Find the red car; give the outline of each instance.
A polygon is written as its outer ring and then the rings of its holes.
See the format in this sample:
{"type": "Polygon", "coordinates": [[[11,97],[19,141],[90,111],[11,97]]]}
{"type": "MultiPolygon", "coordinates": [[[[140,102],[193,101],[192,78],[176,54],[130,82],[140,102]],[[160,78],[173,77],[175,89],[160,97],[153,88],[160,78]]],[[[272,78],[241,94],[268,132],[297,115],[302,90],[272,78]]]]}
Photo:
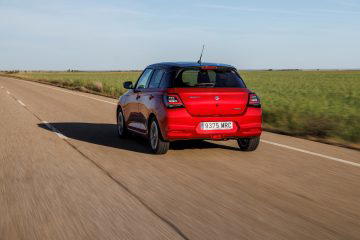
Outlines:
{"type": "Polygon", "coordinates": [[[178,140],[226,140],[233,139],[237,140],[240,150],[245,151],[254,151],[258,147],[262,130],[262,111],[259,97],[248,89],[235,68],[229,65],[206,63],[188,63],[160,63],[147,66],[134,86],[132,82],[125,82],[124,87],[130,90],[120,97],[117,109],[117,128],[119,136],[123,137],[129,132],[138,134],[148,138],[152,151],[157,154],[163,154],[168,151],[170,142],[178,140]]]}

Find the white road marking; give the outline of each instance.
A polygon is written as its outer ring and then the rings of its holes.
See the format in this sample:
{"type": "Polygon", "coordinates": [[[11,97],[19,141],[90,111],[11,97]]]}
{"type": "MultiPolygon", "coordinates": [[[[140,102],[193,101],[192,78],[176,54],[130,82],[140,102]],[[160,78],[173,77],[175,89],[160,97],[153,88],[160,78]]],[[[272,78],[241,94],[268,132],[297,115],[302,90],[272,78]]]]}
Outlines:
{"type": "Polygon", "coordinates": [[[67,137],[62,134],[58,132],[55,132],[56,135],[62,139],[69,139],[67,137]]]}
{"type": "MultiPolygon", "coordinates": [[[[320,157],[335,161],[346,164],[351,165],[356,167],[360,167],[360,164],[349,161],[342,159],[329,156],[309,151],[298,148],[293,147],[277,143],[265,140],[261,140],[262,142],[276,146],[281,147],[292,150],[320,157]]],[[[43,84],[39,83],[35,83],[28,81],[23,81],[30,84],[47,88],[79,96],[98,101],[111,104],[113,105],[117,105],[117,103],[112,102],[89,96],[66,90],[56,87],[47,86],[43,84]]],[[[64,138],[67,139],[67,137],[58,132],[54,127],[49,124],[44,122],[50,129],[54,129],[57,131],[53,131],[57,134],[59,134],[63,137],[60,138],[64,138]]]]}
{"type": "Polygon", "coordinates": [[[68,139],[67,137],[62,134],[61,133],[61,132],[54,127],[49,123],[45,121],[42,122],[51,130],[59,137],[62,139],[68,139]]]}
{"type": "Polygon", "coordinates": [[[313,152],[297,148],[281,144],[265,140],[261,140],[261,142],[262,142],[280,147],[296,151],[300,152],[305,153],[316,156],[328,159],[342,163],[348,164],[356,167],[360,167],[360,164],[358,163],[353,162],[342,159],[329,156],[313,152]]]}
{"type": "Polygon", "coordinates": [[[21,100],[17,100],[19,104],[20,104],[24,107],[26,107],[26,106],[21,100]]]}
{"type": "Polygon", "coordinates": [[[58,87],[55,87],[47,86],[43,84],[39,83],[35,83],[28,81],[23,81],[30,84],[47,88],[63,92],[70,94],[79,96],[94,100],[107,103],[114,105],[117,105],[117,103],[108,101],[101,99],[89,96],[66,90],[64,90],[58,87]]]}

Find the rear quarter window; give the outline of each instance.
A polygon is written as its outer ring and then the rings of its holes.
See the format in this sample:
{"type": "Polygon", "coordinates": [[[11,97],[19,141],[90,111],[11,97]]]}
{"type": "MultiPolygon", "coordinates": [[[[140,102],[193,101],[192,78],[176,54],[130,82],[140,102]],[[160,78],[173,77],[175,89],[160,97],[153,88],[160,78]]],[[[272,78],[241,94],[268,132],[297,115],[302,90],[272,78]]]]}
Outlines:
{"type": "Polygon", "coordinates": [[[156,70],[153,75],[150,81],[148,88],[152,89],[156,89],[159,88],[163,77],[165,73],[164,70],[156,70]]]}
{"type": "Polygon", "coordinates": [[[168,70],[167,72],[166,70],[162,78],[159,88],[163,88],[162,89],[173,87],[173,85],[174,79],[176,75],[176,71],[168,70]]]}

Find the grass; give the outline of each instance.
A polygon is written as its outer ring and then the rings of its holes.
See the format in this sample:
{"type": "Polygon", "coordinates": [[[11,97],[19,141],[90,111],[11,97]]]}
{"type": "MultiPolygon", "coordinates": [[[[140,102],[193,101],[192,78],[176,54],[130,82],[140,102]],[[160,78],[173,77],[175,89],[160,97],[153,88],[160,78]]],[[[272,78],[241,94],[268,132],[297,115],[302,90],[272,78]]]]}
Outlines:
{"type": "MultiPolygon", "coordinates": [[[[253,90],[261,97],[263,105],[265,128],[297,136],[307,137],[350,145],[360,143],[360,71],[242,71],[241,73],[249,88],[253,90]]],[[[126,91],[121,84],[125,81],[136,81],[140,73],[136,72],[20,72],[7,74],[25,79],[49,83],[77,90],[94,92],[111,97],[117,97],[126,91]]]]}
{"type": "Polygon", "coordinates": [[[123,87],[123,81],[136,81],[141,72],[20,72],[18,73],[8,74],[10,75],[18,77],[29,80],[34,80],[42,82],[49,83],[60,86],[78,90],[99,93],[103,95],[111,97],[116,98],[126,91],[123,87]]]}
{"type": "Polygon", "coordinates": [[[247,80],[248,87],[252,89],[261,96],[264,109],[264,114],[265,126],[272,129],[299,136],[309,136],[324,139],[332,139],[338,142],[355,143],[360,143],[360,71],[262,71],[260,72],[245,72],[241,75],[247,80]]]}

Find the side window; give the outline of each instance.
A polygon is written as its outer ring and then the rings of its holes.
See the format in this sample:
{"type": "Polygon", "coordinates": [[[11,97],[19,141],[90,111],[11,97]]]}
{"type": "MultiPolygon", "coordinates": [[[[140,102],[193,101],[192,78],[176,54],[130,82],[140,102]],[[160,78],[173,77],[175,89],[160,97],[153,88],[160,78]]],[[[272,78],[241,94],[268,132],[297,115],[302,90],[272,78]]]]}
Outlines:
{"type": "Polygon", "coordinates": [[[162,89],[171,87],[173,85],[173,81],[175,77],[176,73],[175,71],[166,71],[163,76],[161,82],[159,86],[159,88],[163,88],[162,89]]]}
{"type": "Polygon", "coordinates": [[[159,88],[161,80],[162,79],[165,72],[162,70],[156,70],[153,75],[149,84],[148,88],[152,88],[153,89],[159,88]]]}
{"type": "Polygon", "coordinates": [[[153,69],[146,69],[141,76],[136,85],[136,88],[134,89],[142,89],[146,88],[147,84],[150,79],[151,75],[153,71],[153,69]]]}

